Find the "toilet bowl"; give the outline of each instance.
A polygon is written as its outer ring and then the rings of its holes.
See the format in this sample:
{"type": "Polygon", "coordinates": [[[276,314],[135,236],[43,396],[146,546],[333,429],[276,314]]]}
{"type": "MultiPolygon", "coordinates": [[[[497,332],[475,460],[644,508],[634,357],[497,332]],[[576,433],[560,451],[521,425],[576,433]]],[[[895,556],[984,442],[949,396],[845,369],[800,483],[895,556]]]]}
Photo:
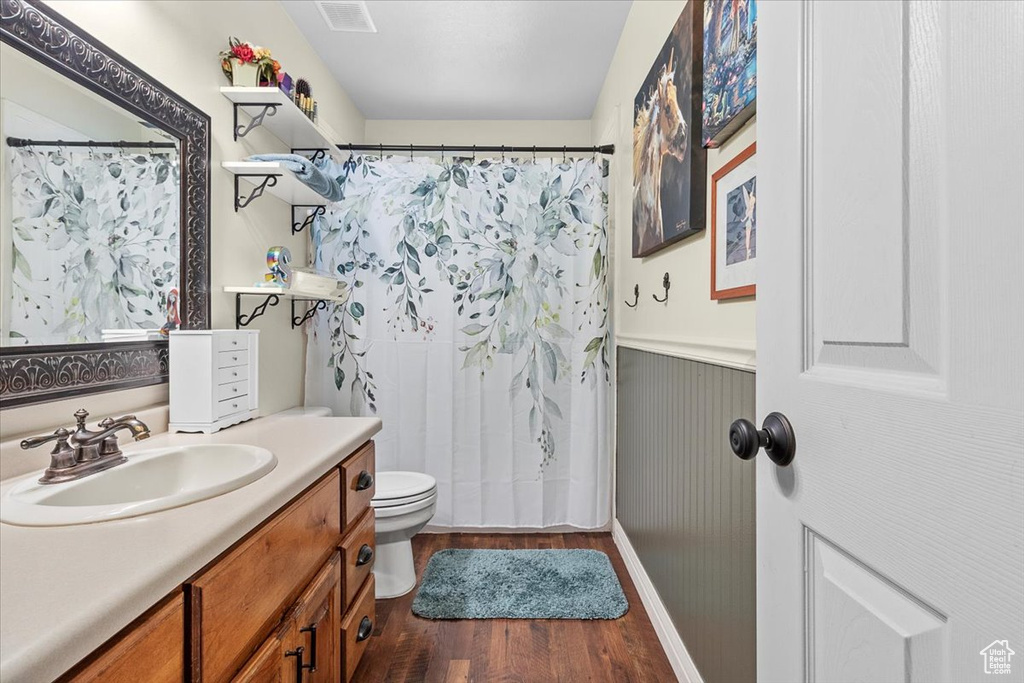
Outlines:
{"type": "Polygon", "coordinates": [[[375,526],[376,544],[374,569],[376,598],[391,598],[404,595],[416,586],[416,576],[411,545],[411,538],[426,525],[436,512],[436,480],[428,474],[401,471],[377,472],[375,492],[371,504],[375,514],[375,526]]]}

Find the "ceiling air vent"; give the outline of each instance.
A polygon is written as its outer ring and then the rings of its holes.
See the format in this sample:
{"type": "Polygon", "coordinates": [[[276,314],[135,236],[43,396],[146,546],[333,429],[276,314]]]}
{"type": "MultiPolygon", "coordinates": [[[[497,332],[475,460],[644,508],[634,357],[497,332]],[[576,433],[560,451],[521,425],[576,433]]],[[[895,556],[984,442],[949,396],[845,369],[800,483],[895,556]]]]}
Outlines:
{"type": "Polygon", "coordinates": [[[315,3],[329,28],[333,31],[362,32],[375,33],[376,29],[364,0],[316,0],[315,3]]]}

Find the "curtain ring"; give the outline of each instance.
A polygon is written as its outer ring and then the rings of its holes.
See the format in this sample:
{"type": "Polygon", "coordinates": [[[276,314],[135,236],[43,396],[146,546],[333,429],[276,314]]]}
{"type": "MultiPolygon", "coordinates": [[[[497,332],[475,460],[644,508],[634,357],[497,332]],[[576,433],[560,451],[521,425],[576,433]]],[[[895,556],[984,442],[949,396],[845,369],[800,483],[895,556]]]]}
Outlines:
{"type": "Polygon", "coordinates": [[[414,159],[414,145],[410,143],[409,147],[410,151],[410,161],[412,162],[414,159]]]}
{"type": "Polygon", "coordinates": [[[444,161],[444,157],[445,149],[444,144],[441,144],[441,162],[443,166],[444,161]]]}
{"type": "Polygon", "coordinates": [[[504,163],[506,159],[505,156],[505,146],[503,145],[501,146],[502,162],[504,163]]]}
{"type": "Polygon", "coordinates": [[[382,143],[379,143],[379,151],[380,159],[383,160],[384,156],[383,146],[382,143]]]}
{"type": "Polygon", "coordinates": [[[532,155],[534,164],[535,162],[536,164],[536,146],[533,146],[532,155]]]}
{"type": "Polygon", "coordinates": [[[472,148],[472,163],[474,163],[475,165],[476,157],[476,145],[474,144],[472,148]]]}
{"type": "Polygon", "coordinates": [[[563,146],[563,163],[567,162],[566,161],[566,158],[567,146],[563,146]]]}

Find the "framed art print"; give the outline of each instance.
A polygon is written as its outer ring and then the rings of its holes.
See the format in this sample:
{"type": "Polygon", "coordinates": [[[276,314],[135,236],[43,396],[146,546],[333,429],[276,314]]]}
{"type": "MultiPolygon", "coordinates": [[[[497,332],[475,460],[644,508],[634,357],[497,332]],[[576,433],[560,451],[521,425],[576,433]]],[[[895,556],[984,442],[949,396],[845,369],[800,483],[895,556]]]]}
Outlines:
{"type": "Polygon", "coordinates": [[[703,106],[702,143],[704,147],[717,148],[756,113],[757,0],[705,0],[703,11],[703,106]]]}
{"type": "Polygon", "coordinates": [[[713,174],[711,192],[711,298],[715,300],[755,296],[756,291],[757,223],[756,201],[757,189],[756,143],[753,143],[713,174]]]}
{"type": "Polygon", "coordinates": [[[684,8],[634,99],[633,138],[633,162],[634,180],[632,214],[632,257],[647,256],[673,243],[704,230],[706,217],[706,151],[700,142],[701,121],[703,0],[690,0],[684,8]]]}

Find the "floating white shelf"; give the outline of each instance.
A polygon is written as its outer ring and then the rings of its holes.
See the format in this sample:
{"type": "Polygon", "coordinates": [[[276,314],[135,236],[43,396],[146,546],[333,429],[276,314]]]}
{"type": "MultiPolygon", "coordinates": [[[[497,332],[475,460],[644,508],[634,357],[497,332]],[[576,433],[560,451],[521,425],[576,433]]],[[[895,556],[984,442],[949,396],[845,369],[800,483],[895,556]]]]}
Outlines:
{"type": "Polygon", "coordinates": [[[348,297],[348,293],[347,289],[341,296],[326,296],[322,294],[306,292],[292,288],[288,288],[277,285],[272,286],[225,286],[224,291],[229,293],[259,295],[277,295],[287,299],[296,298],[300,299],[321,300],[331,302],[339,303],[347,301],[348,297]]]}
{"type": "Polygon", "coordinates": [[[296,178],[293,173],[281,162],[245,161],[226,161],[221,164],[223,168],[236,176],[236,210],[243,208],[265,191],[292,205],[319,206],[328,202],[325,198],[312,190],[296,178]],[[244,180],[256,188],[247,198],[242,198],[237,184],[239,179],[244,180]],[[268,176],[278,176],[269,181],[264,184],[268,176]]]}
{"type": "Polygon", "coordinates": [[[329,296],[276,285],[270,286],[224,286],[224,291],[235,295],[235,329],[247,326],[255,319],[265,314],[269,307],[277,306],[281,299],[291,300],[291,325],[293,329],[302,327],[305,322],[313,317],[317,311],[326,309],[328,303],[337,303],[344,304],[348,299],[349,292],[346,288],[341,295],[329,296]],[[243,314],[242,301],[243,295],[264,296],[263,302],[254,306],[250,312],[243,314]],[[302,299],[311,302],[303,308],[302,299]]]}
{"type": "MultiPolygon", "coordinates": [[[[292,149],[325,149],[338,159],[337,145],[339,137],[327,126],[313,122],[277,87],[241,87],[225,86],[220,89],[222,94],[236,105],[236,110],[245,113],[250,119],[260,116],[265,105],[277,105],[264,113],[261,125],[292,149]]],[[[236,115],[235,135],[242,138],[248,131],[247,125],[240,124],[236,115]]]]}

